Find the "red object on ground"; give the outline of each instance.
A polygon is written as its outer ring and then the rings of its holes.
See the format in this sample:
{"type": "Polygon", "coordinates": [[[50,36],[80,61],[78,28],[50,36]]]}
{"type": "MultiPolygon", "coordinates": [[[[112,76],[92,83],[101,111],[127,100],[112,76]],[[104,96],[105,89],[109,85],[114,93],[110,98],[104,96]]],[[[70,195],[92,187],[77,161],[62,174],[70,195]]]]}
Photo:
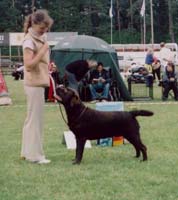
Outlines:
{"type": "Polygon", "coordinates": [[[8,90],[3,76],[1,70],[0,73],[0,96],[6,96],[8,94],[8,90]]]}

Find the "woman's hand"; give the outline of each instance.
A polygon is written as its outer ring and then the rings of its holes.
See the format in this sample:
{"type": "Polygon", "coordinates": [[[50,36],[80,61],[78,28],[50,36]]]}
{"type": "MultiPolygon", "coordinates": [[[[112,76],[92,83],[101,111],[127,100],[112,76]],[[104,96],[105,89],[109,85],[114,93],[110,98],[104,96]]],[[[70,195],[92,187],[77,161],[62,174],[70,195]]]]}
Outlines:
{"type": "Polygon", "coordinates": [[[49,46],[47,42],[45,43],[44,43],[38,53],[39,54],[35,54],[33,51],[28,48],[27,47],[24,51],[24,56],[23,54],[24,60],[24,64],[26,67],[27,71],[29,71],[33,68],[39,63],[41,59],[48,50],[49,52],[49,46]]]}
{"type": "Polygon", "coordinates": [[[48,50],[49,52],[49,46],[47,42],[45,43],[44,43],[40,50],[40,52],[43,56],[48,50]]]}

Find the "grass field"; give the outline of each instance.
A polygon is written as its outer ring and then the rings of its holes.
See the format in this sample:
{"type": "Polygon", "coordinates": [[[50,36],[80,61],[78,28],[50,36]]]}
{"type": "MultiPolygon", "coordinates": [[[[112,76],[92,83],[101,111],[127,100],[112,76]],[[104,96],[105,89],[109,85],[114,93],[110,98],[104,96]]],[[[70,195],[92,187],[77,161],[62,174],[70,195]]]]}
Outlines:
{"type": "MultiPolygon", "coordinates": [[[[148,109],[154,111],[155,115],[148,118],[138,117],[141,127],[141,136],[148,149],[148,156],[149,160],[146,162],[141,162],[134,157],[135,153],[133,147],[129,144],[122,145],[118,147],[97,147],[93,141],[92,148],[85,150],[83,162],[78,166],[70,164],[74,156],[74,150],[68,150],[62,143],[63,132],[68,129],[62,119],[57,105],[53,104],[46,104],[45,109],[45,129],[44,148],[46,156],[53,161],[48,165],[40,165],[28,163],[27,161],[20,160],[21,134],[26,111],[26,105],[22,81],[15,81],[10,77],[5,77],[13,104],[9,106],[0,106],[0,200],[137,200],[178,200],[178,105],[172,101],[164,104],[159,100],[160,92],[160,88],[155,88],[154,95],[156,100],[152,101],[142,102],[124,103],[125,110],[130,110],[134,108],[141,109],[148,109]]],[[[89,103],[88,106],[94,106],[89,103]]]]}

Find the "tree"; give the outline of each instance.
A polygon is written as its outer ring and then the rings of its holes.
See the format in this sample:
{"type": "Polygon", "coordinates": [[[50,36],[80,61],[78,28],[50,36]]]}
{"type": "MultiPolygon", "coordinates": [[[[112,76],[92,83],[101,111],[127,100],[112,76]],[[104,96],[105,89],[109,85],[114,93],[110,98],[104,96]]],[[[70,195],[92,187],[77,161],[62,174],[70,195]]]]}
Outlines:
{"type": "Polygon", "coordinates": [[[167,41],[167,34],[169,29],[168,12],[168,5],[167,0],[156,0],[156,4],[155,2],[153,3],[154,19],[154,24],[155,40],[158,43],[162,41],[167,41]]]}
{"type": "Polygon", "coordinates": [[[120,14],[120,4],[119,0],[116,0],[116,30],[118,30],[119,36],[119,43],[121,43],[121,38],[120,37],[121,31],[121,27],[120,14]]]}
{"type": "Polygon", "coordinates": [[[134,24],[133,19],[133,5],[132,0],[130,0],[130,28],[133,29],[133,22],[134,24]]]}
{"type": "Polygon", "coordinates": [[[10,0],[1,0],[0,5],[0,11],[1,9],[0,16],[0,32],[8,32],[12,30],[15,32],[15,31],[19,31],[20,27],[19,24],[19,20],[21,20],[19,16],[19,10],[18,10],[14,7],[13,6],[12,1],[10,0]]]}
{"type": "MultiPolygon", "coordinates": [[[[0,32],[17,32],[22,31],[25,16],[29,14],[34,10],[40,8],[47,9],[54,20],[54,24],[50,30],[54,32],[68,32],[66,31],[78,32],[78,34],[85,34],[99,37],[109,42],[110,40],[110,26],[111,28],[109,13],[110,4],[111,0],[67,0],[69,1],[63,0],[0,0],[0,7],[1,11],[0,16],[0,32]]],[[[112,0],[114,13],[112,20],[113,24],[113,43],[139,43],[141,36],[141,22],[140,11],[143,0],[112,0]]],[[[154,39],[157,44],[162,41],[169,42],[176,42],[178,38],[174,36],[178,34],[178,0],[153,0],[154,35],[154,39]]],[[[150,42],[151,29],[150,18],[150,0],[146,1],[146,18],[147,42],[150,42]]]]}
{"type": "Polygon", "coordinates": [[[169,33],[171,41],[172,42],[174,43],[175,41],[174,33],[173,26],[173,20],[172,5],[172,1],[170,0],[168,0],[168,9],[169,13],[168,11],[169,15],[168,13],[169,17],[169,33]]]}

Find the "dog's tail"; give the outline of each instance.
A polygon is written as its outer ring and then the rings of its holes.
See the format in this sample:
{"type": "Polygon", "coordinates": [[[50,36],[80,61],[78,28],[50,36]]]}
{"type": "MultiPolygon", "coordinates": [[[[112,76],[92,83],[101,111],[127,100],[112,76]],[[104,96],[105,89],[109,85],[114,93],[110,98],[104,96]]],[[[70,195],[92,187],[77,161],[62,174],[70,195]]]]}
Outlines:
{"type": "Polygon", "coordinates": [[[133,117],[142,116],[152,116],[154,113],[152,111],[144,110],[132,110],[134,111],[130,111],[130,112],[133,117]]]}

